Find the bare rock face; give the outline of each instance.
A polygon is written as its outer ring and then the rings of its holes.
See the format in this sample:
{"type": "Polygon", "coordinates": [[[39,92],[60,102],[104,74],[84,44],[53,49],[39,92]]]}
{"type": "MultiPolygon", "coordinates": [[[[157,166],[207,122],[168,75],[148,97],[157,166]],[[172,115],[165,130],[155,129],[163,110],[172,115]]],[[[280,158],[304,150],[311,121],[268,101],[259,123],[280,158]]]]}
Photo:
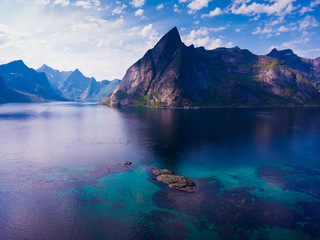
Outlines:
{"type": "Polygon", "coordinates": [[[267,83],[272,86],[272,92],[277,95],[280,96],[284,97],[286,94],[286,90],[289,86],[294,84],[296,80],[296,75],[288,70],[284,68],[280,67],[272,67],[274,68],[263,69],[265,70],[261,71],[260,77],[267,83]]]}
{"type": "Polygon", "coordinates": [[[258,56],[247,50],[243,50],[238,47],[230,48],[219,48],[212,50],[207,50],[202,47],[187,46],[182,42],[177,28],[173,28],[157,43],[153,49],[148,50],[144,56],[129,68],[119,86],[110,96],[106,97],[102,103],[108,105],[133,106],[166,107],[201,107],[224,106],[240,106],[244,105],[255,106],[300,105],[311,105],[320,104],[320,94],[312,84],[298,71],[291,68],[282,61],[266,56],[258,56]]]}
{"type": "Polygon", "coordinates": [[[290,49],[281,50],[273,49],[267,56],[281,60],[291,68],[298,71],[302,76],[308,80],[319,90],[320,90],[320,57],[315,59],[311,59],[303,58],[298,56],[290,49]]]}
{"type": "Polygon", "coordinates": [[[189,193],[194,193],[196,190],[196,186],[195,182],[183,176],[174,174],[171,170],[165,169],[154,169],[152,174],[156,175],[155,181],[156,180],[166,184],[172,189],[189,193]]]}
{"type": "Polygon", "coordinates": [[[171,170],[165,169],[159,169],[157,168],[152,171],[154,175],[159,176],[165,174],[174,174],[171,170]]]}

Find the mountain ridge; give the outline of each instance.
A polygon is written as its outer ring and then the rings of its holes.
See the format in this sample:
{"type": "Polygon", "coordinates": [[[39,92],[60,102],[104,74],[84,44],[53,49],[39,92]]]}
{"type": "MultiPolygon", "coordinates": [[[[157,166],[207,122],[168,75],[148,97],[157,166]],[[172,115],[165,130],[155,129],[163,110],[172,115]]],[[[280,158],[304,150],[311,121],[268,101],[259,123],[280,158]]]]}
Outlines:
{"type": "Polygon", "coordinates": [[[278,50],[274,48],[267,55],[268,56],[279,59],[279,60],[283,61],[294,70],[298,70],[302,75],[303,77],[307,79],[320,91],[320,57],[312,59],[311,59],[300,57],[296,54],[290,49],[278,50]]]}
{"type": "Polygon", "coordinates": [[[104,80],[99,82],[94,78],[85,77],[82,73],[78,68],[73,71],[60,71],[52,68],[45,64],[44,64],[36,71],[45,73],[48,78],[50,85],[54,88],[57,93],[66,98],[72,100],[100,101],[107,95],[108,95],[120,84],[120,80],[116,79],[112,81],[104,80]]]}
{"type": "Polygon", "coordinates": [[[132,106],[167,107],[203,107],[226,106],[269,106],[292,105],[320,105],[320,94],[302,75],[299,71],[292,69],[287,65],[277,59],[263,55],[256,55],[245,49],[243,50],[238,47],[230,48],[219,48],[212,50],[207,50],[202,47],[195,48],[193,45],[187,46],[181,41],[177,28],[173,28],[161,38],[154,48],[148,50],[145,55],[129,68],[117,89],[103,100],[102,104],[111,105],[132,106]]]}
{"type": "Polygon", "coordinates": [[[41,73],[37,73],[34,69],[27,67],[22,60],[16,60],[6,64],[0,65],[1,90],[2,94],[2,102],[20,102],[41,101],[45,101],[66,100],[55,93],[50,86],[49,82],[45,74],[41,73]]]}

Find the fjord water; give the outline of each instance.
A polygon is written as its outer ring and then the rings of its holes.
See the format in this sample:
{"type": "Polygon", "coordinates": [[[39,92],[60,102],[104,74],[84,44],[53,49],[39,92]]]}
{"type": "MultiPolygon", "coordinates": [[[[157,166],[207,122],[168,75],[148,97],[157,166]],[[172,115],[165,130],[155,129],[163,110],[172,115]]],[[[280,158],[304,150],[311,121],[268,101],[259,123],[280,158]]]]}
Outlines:
{"type": "Polygon", "coordinates": [[[0,239],[319,239],[320,217],[320,108],[259,108],[175,109],[126,108],[118,109],[87,103],[25,103],[0,105],[0,239]],[[197,192],[193,194],[173,191],[165,185],[154,181],[151,171],[154,167],[167,168],[194,180],[197,185],[197,192]],[[124,161],[134,162],[132,166],[123,166],[124,161]]]}

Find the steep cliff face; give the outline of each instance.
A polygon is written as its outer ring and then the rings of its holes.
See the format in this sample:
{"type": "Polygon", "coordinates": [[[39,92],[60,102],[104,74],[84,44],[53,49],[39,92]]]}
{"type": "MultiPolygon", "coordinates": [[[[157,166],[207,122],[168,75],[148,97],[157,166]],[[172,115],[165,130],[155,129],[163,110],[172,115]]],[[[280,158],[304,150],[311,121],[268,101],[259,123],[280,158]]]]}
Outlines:
{"type": "Polygon", "coordinates": [[[299,72],[302,76],[308,80],[319,90],[320,90],[320,57],[315,59],[311,59],[303,58],[298,56],[290,49],[281,50],[273,49],[267,56],[273,57],[285,62],[285,63],[293,69],[299,71],[299,72]]]}
{"type": "Polygon", "coordinates": [[[188,47],[182,43],[177,29],[173,27],[156,45],[153,49],[148,50],[145,55],[128,69],[125,76],[119,86],[110,96],[106,97],[103,103],[110,105],[178,107],[209,106],[256,105],[314,104],[320,103],[320,95],[317,91],[299,72],[292,69],[279,60],[266,56],[256,56],[249,51],[238,48],[220,48],[208,51],[201,47],[196,49],[192,45],[188,47]]]}
{"type": "Polygon", "coordinates": [[[167,102],[171,104],[178,101],[183,101],[184,98],[181,94],[179,87],[180,72],[179,69],[182,63],[182,54],[185,47],[180,38],[177,29],[173,29],[161,39],[154,48],[146,53],[142,59],[137,62],[127,70],[127,72],[120,85],[111,97],[113,103],[119,103],[122,105],[142,104],[140,105],[156,103],[161,105],[167,102]],[[156,102],[154,100],[156,98],[156,102]]]}

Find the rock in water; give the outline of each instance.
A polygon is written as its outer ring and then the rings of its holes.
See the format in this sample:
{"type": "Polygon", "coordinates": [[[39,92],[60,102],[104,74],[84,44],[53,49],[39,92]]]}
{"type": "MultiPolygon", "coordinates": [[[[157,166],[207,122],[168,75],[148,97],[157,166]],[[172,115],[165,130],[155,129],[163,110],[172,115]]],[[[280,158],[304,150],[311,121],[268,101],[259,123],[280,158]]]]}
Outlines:
{"type": "Polygon", "coordinates": [[[172,189],[189,193],[194,193],[196,189],[196,185],[195,182],[183,176],[174,174],[175,173],[170,170],[166,169],[154,169],[152,174],[156,175],[155,181],[156,180],[166,184],[172,189]]]}
{"type": "Polygon", "coordinates": [[[132,163],[133,162],[127,161],[123,163],[125,164],[123,165],[131,165],[132,163]]]}
{"type": "Polygon", "coordinates": [[[174,174],[171,170],[165,169],[154,169],[153,172],[153,174],[157,176],[165,174],[174,174]]]}

